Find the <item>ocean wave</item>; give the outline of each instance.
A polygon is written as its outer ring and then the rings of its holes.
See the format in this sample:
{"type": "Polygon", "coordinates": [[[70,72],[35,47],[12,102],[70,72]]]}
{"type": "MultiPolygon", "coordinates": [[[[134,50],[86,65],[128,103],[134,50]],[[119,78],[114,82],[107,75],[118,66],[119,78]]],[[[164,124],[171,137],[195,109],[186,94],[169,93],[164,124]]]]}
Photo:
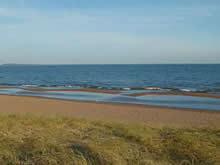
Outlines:
{"type": "MultiPolygon", "coordinates": [[[[155,87],[148,87],[143,89],[147,90],[163,90],[163,88],[155,87]]],[[[165,88],[164,87],[164,89],[165,89],[165,88]]]]}
{"type": "Polygon", "coordinates": [[[131,88],[121,88],[124,90],[131,90],[131,88]]]}
{"type": "Polygon", "coordinates": [[[98,89],[109,90],[126,91],[130,91],[134,90],[141,91],[150,91],[165,92],[163,91],[170,92],[203,92],[201,93],[208,92],[220,92],[220,88],[214,89],[207,89],[201,90],[201,89],[183,88],[173,88],[155,87],[120,87],[102,86],[98,85],[80,84],[67,84],[63,85],[51,84],[16,84],[4,83],[0,83],[0,86],[11,87],[30,88],[60,88],[84,89],[98,89]]]}
{"type": "Polygon", "coordinates": [[[179,89],[179,91],[186,92],[206,92],[204,90],[200,90],[192,89],[179,89]]]}
{"type": "Polygon", "coordinates": [[[191,92],[196,90],[184,89],[179,89],[180,91],[187,92],[191,92]]]}
{"type": "Polygon", "coordinates": [[[23,87],[40,87],[40,85],[20,85],[23,87]]]}

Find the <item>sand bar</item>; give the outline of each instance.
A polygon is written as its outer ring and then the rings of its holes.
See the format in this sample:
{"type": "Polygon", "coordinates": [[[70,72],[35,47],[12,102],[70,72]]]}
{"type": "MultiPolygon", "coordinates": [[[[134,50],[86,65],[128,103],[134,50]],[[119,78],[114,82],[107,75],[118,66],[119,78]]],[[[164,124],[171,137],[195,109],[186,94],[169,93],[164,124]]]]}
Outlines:
{"type": "Polygon", "coordinates": [[[42,115],[55,115],[70,116],[76,118],[82,118],[94,120],[120,121],[129,122],[148,123],[152,124],[181,126],[185,127],[192,126],[220,126],[220,111],[199,110],[180,108],[173,108],[157,106],[144,105],[113,103],[94,102],[84,101],[76,101],[57,99],[53,99],[40,97],[30,96],[20,96],[4,95],[0,95],[0,112],[11,113],[16,113],[21,114],[30,113],[42,115]]]}
{"type": "Polygon", "coordinates": [[[35,88],[21,88],[19,89],[34,91],[39,91],[43,92],[50,91],[72,91],[87,92],[98,93],[113,94],[118,94],[121,92],[108,90],[96,89],[51,89],[35,88]]]}
{"type": "Polygon", "coordinates": [[[40,88],[29,88],[13,87],[7,86],[3,87],[5,86],[0,86],[0,89],[21,89],[31,91],[47,92],[48,90],[48,92],[51,91],[72,91],[87,92],[98,93],[113,94],[120,94],[120,92],[118,91],[109,90],[97,89],[90,89],[92,88],[84,89],[67,89],[69,88],[65,89],[56,89],[40,88]]]}
{"type": "Polygon", "coordinates": [[[205,97],[215,98],[220,99],[220,95],[217,95],[205,93],[201,93],[187,92],[139,92],[141,93],[137,93],[127,94],[127,96],[137,96],[152,95],[177,95],[190,96],[205,97]]]}
{"type": "Polygon", "coordinates": [[[13,87],[7,86],[3,87],[5,86],[0,86],[0,89],[14,89],[18,87],[13,87]]]}

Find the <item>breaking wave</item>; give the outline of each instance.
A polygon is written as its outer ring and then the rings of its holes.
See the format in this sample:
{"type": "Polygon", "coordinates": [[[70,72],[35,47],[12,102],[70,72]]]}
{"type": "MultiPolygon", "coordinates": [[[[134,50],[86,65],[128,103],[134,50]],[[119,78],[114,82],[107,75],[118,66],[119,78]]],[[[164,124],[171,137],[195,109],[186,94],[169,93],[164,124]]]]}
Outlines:
{"type": "Polygon", "coordinates": [[[171,88],[153,87],[123,87],[99,86],[94,85],[82,84],[70,85],[72,84],[66,85],[61,85],[37,84],[14,84],[0,83],[0,86],[3,87],[10,87],[27,88],[61,88],[84,89],[89,89],[87,88],[94,89],[112,90],[129,91],[134,90],[149,91],[154,92],[152,91],[163,92],[184,92],[220,92],[220,89],[210,89],[204,90],[196,89],[178,88],[171,88]]]}

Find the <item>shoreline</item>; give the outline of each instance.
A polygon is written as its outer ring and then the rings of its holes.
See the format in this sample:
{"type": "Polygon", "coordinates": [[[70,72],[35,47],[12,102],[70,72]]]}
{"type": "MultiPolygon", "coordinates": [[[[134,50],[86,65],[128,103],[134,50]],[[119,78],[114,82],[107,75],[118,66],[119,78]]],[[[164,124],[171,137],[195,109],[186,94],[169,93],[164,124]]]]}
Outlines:
{"type": "Polygon", "coordinates": [[[74,91],[85,92],[98,93],[113,94],[120,94],[120,92],[118,91],[105,90],[101,89],[90,89],[92,88],[87,89],[81,88],[83,89],[67,89],[69,88],[65,89],[55,89],[39,88],[29,88],[13,87],[4,87],[0,86],[0,89],[20,89],[30,91],[34,91],[45,92],[49,91],[47,92],[52,91],[74,91]]]}
{"type": "Polygon", "coordinates": [[[109,103],[105,102],[85,101],[76,101],[72,100],[60,99],[49,98],[38,96],[29,96],[7,95],[0,95],[0,112],[7,113],[17,113],[21,114],[30,113],[44,115],[53,115],[70,116],[76,118],[83,118],[91,120],[121,121],[125,122],[146,123],[168,125],[180,126],[184,127],[191,126],[215,126],[220,125],[220,111],[206,110],[193,109],[183,108],[175,108],[159,106],[145,105],[134,104],[124,103],[109,103]]]}
{"type": "Polygon", "coordinates": [[[189,111],[203,113],[215,113],[220,114],[220,110],[201,109],[195,108],[187,108],[177,107],[161,106],[157,105],[143,104],[127,103],[119,102],[111,102],[99,101],[81,100],[76,100],[60,98],[53,98],[41,96],[22,95],[4,94],[0,94],[0,97],[3,96],[21,97],[34,98],[44,99],[49,100],[66,101],[72,102],[75,103],[84,103],[99,104],[101,105],[106,104],[111,105],[128,106],[134,107],[151,108],[155,108],[167,110],[167,109],[171,110],[184,111],[189,111]]]}
{"type": "Polygon", "coordinates": [[[30,88],[12,87],[8,87],[0,86],[0,89],[20,89],[28,91],[37,91],[41,92],[60,91],[69,91],[88,92],[95,93],[112,94],[120,94],[126,96],[131,96],[135,97],[147,95],[174,95],[187,96],[204,97],[220,99],[220,95],[206,93],[192,92],[171,92],[173,91],[167,92],[137,92],[129,94],[124,94],[119,91],[114,90],[96,89],[89,88],[71,89],[65,88],[61,89],[57,89],[41,88],[30,88]]]}

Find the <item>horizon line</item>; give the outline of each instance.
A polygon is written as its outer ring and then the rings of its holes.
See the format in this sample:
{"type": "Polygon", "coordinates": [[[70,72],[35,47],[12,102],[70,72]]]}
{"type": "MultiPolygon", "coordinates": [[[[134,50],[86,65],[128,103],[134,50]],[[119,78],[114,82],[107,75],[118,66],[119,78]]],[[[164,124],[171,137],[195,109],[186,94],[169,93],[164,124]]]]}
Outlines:
{"type": "Polygon", "coordinates": [[[5,65],[9,65],[7,66],[14,65],[220,65],[220,63],[149,63],[137,64],[133,63],[123,64],[113,64],[115,63],[109,64],[104,64],[106,63],[100,64],[88,64],[90,63],[86,64],[33,64],[29,63],[31,64],[27,63],[22,64],[16,63],[7,63],[3,64],[0,64],[0,66],[5,65]]]}

